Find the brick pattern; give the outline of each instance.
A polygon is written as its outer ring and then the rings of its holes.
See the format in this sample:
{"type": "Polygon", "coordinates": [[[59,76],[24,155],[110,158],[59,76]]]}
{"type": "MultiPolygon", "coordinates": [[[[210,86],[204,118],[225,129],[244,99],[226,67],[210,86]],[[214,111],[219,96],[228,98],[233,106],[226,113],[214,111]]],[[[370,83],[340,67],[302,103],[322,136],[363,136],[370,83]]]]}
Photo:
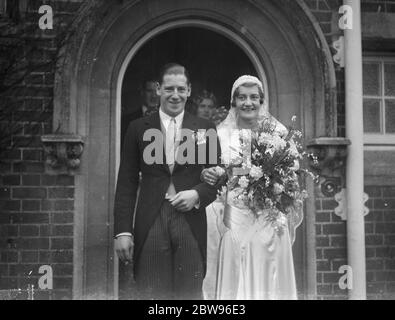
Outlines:
{"type": "Polygon", "coordinates": [[[370,186],[365,188],[365,192],[369,195],[369,199],[366,204],[370,210],[369,214],[365,218],[365,228],[366,236],[365,240],[366,248],[367,290],[370,299],[395,299],[395,187],[370,186]]]}
{"type": "Polygon", "coordinates": [[[364,12],[386,12],[390,13],[391,12],[395,12],[395,0],[387,0],[383,1],[379,0],[362,0],[361,5],[361,10],[364,12]]]}
{"type": "MultiPolygon", "coordinates": [[[[342,221],[339,217],[334,214],[334,209],[337,205],[333,198],[328,198],[323,195],[318,185],[315,190],[316,198],[316,243],[317,269],[317,299],[323,299],[327,300],[332,299],[347,299],[348,295],[347,290],[342,290],[339,285],[339,281],[342,275],[338,273],[340,267],[347,264],[346,226],[346,222],[342,221]]],[[[343,2],[340,0],[304,0],[307,4],[319,23],[331,49],[333,40],[332,35],[332,18],[333,12],[337,12],[343,2]]],[[[345,123],[344,70],[335,64],[336,79],[337,87],[337,135],[345,137],[345,123]]]]}
{"type": "MultiPolygon", "coordinates": [[[[395,215],[394,188],[382,187],[366,187],[366,191],[371,197],[367,204],[371,211],[365,220],[366,246],[367,288],[368,299],[394,299],[395,259],[395,224],[393,223],[395,215]]],[[[338,282],[341,276],[338,272],[340,266],[347,264],[346,223],[334,214],[333,209],[338,205],[333,199],[325,198],[317,187],[315,193],[317,197],[316,206],[316,221],[317,287],[318,299],[347,299],[347,291],[340,289],[338,282]]],[[[330,14],[332,10],[337,11],[338,7],[342,5],[342,1],[306,0],[306,2],[319,22],[330,46],[333,40],[329,34],[330,30],[330,14]]],[[[335,64],[336,69],[337,89],[337,106],[338,136],[345,137],[345,93],[344,70],[335,64]]],[[[395,1],[370,1],[362,0],[362,12],[394,12],[395,1]]]]}
{"type": "Polygon", "coordinates": [[[338,203],[332,198],[324,197],[317,186],[314,194],[318,195],[316,202],[316,245],[317,267],[317,289],[318,299],[347,299],[347,290],[342,290],[339,286],[339,281],[342,275],[338,273],[340,267],[347,264],[346,228],[346,222],[342,221],[341,218],[334,214],[334,209],[338,203]]]}
{"type": "MultiPolygon", "coordinates": [[[[339,7],[343,4],[343,0],[304,0],[318,21],[330,47],[333,41],[331,33],[331,26],[332,12],[337,12],[339,7]]],[[[338,137],[345,137],[346,133],[345,128],[345,104],[344,85],[345,87],[344,78],[344,70],[335,64],[336,71],[337,91],[338,96],[337,99],[337,120],[338,124],[337,133],[338,137]]],[[[395,0],[388,0],[384,1],[374,0],[361,0],[361,10],[364,12],[395,12],[395,0]]]]}
{"type": "MultiPolygon", "coordinates": [[[[366,204],[370,210],[369,214],[365,217],[366,275],[368,299],[395,299],[395,187],[370,186],[365,188],[365,192],[370,196],[366,204]]],[[[342,221],[339,217],[334,214],[334,208],[338,205],[332,198],[326,198],[321,195],[316,202],[316,230],[317,278],[317,287],[318,299],[347,299],[347,291],[340,289],[338,282],[342,274],[338,273],[340,267],[347,264],[347,254],[346,221],[342,221]]],[[[315,194],[320,195],[318,187],[315,194]]]]}
{"type": "MultiPolygon", "coordinates": [[[[45,174],[40,136],[52,132],[52,121],[54,76],[55,66],[50,64],[29,74],[19,88],[19,100],[9,100],[16,103],[19,130],[15,131],[12,140],[18,147],[5,153],[0,162],[1,177],[0,182],[0,289],[26,289],[29,283],[38,289],[39,268],[42,265],[50,265],[53,269],[53,291],[36,291],[35,299],[72,299],[73,251],[74,189],[74,177],[65,175],[53,176],[45,174]]],[[[28,11],[24,21],[38,21],[38,7],[43,4],[53,5],[55,29],[39,32],[39,38],[32,40],[37,44],[37,48],[29,58],[43,64],[50,61],[51,53],[56,49],[54,39],[61,28],[56,28],[56,21],[65,18],[71,18],[83,1],[28,1],[28,11]]]]}
{"type": "Polygon", "coordinates": [[[56,291],[56,294],[70,297],[70,291],[72,287],[73,240],[74,178],[70,176],[48,176],[44,174],[32,174],[27,170],[19,173],[11,172],[2,176],[1,198],[0,231],[1,236],[0,243],[1,254],[0,261],[1,276],[0,285],[2,289],[20,288],[25,289],[28,283],[33,283],[37,289],[38,270],[41,265],[47,264],[53,267],[54,289],[68,289],[56,291]],[[26,276],[32,271],[31,280],[26,276]],[[27,185],[22,184],[24,180],[29,181],[27,185]]]}
{"type": "MultiPolygon", "coordinates": [[[[73,262],[74,178],[69,176],[49,176],[44,173],[39,135],[52,132],[52,106],[54,75],[54,65],[35,71],[26,78],[21,90],[21,97],[16,104],[20,121],[18,131],[12,138],[20,147],[7,153],[0,163],[1,176],[0,189],[0,289],[26,288],[28,283],[37,283],[39,265],[50,264],[54,272],[54,292],[36,292],[36,298],[48,299],[71,298],[73,262]],[[39,110],[40,118],[36,117],[39,110]]],[[[395,188],[379,187],[370,187],[365,190],[371,196],[368,205],[371,211],[366,218],[366,230],[367,278],[369,298],[394,298],[395,284],[395,188]]],[[[346,223],[333,213],[336,203],[333,199],[324,197],[317,186],[316,219],[317,287],[319,299],[347,299],[347,292],[339,288],[338,283],[340,276],[338,272],[340,266],[347,264],[346,223]]],[[[331,27],[332,13],[342,4],[342,0],[304,0],[319,22],[329,44],[332,44],[331,27]]],[[[80,8],[81,0],[60,0],[46,1],[30,0],[29,5],[29,17],[34,21],[38,20],[37,8],[42,4],[51,4],[56,14],[55,18],[69,17],[80,8]]],[[[344,74],[342,69],[336,67],[338,101],[338,136],[345,136],[344,74]]],[[[40,38],[34,41],[40,42],[38,53],[29,58],[45,61],[53,48],[53,38],[56,34],[56,30],[43,32],[40,38]]],[[[374,12],[395,12],[395,1],[362,0],[362,10],[374,12]]]]}

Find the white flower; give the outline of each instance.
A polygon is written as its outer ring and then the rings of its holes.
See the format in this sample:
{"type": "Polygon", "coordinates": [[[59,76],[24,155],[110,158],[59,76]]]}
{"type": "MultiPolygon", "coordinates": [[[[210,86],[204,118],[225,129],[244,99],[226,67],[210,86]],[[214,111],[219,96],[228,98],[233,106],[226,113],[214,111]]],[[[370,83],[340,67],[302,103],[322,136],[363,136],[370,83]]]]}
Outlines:
{"type": "Polygon", "coordinates": [[[249,175],[253,178],[253,179],[258,180],[263,176],[263,172],[261,168],[253,165],[251,168],[249,175]]]}
{"type": "Polygon", "coordinates": [[[252,158],[255,159],[260,155],[260,153],[257,149],[255,150],[254,151],[252,155],[252,158]]]}
{"type": "Polygon", "coordinates": [[[251,131],[248,129],[241,129],[239,133],[239,137],[244,141],[248,141],[250,139],[251,135],[251,131]]]}
{"type": "Polygon", "coordinates": [[[269,208],[272,208],[273,206],[274,205],[272,200],[268,198],[266,199],[265,200],[265,206],[269,208]]]}
{"type": "Polygon", "coordinates": [[[292,140],[290,140],[290,146],[288,150],[289,150],[289,154],[294,157],[296,158],[300,158],[302,157],[297,148],[296,143],[292,140]]]}
{"type": "Polygon", "coordinates": [[[277,195],[281,194],[284,190],[284,186],[278,183],[274,183],[273,188],[273,192],[276,196],[277,195]]]}
{"type": "Polygon", "coordinates": [[[199,144],[197,145],[204,144],[206,143],[206,133],[203,131],[199,131],[197,132],[196,133],[197,144],[199,144]]]}
{"type": "Polygon", "coordinates": [[[221,190],[218,190],[217,199],[224,203],[226,202],[226,198],[227,192],[228,190],[226,186],[222,186],[221,190]]]}
{"type": "Polygon", "coordinates": [[[302,136],[302,133],[298,130],[297,129],[294,133],[295,136],[299,138],[303,137],[302,136]]]}
{"type": "Polygon", "coordinates": [[[300,169],[300,165],[298,160],[294,160],[294,165],[289,169],[293,171],[298,171],[300,169]]]}
{"type": "Polygon", "coordinates": [[[287,219],[285,215],[281,214],[280,214],[277,219],[277,223],[281,226],[286,226],[287,222],[287,219]]]}
{"type": "Polygon", "coordinates": [[[267,148],[265,152],[267,154],[271,156],[272,158],[273,156],[275,151],[274,148],[270,147],[272,148],[267,148]]]}
{"type": "Polygon", "coordinates": [[[261,145],[272,145],[272,136],[270,134],[263,132],[259,135],[258,142],[258,144],[261,145]]]}
{"type": "Polygon", "coordinates": [[[251,159],[247,157],[248,158],[245,158],[243,159],[242,168],[246,170],[250,171],[251,165],[251,159]]]}
{"type": "Polygon", "coordinates": [[[249,181],[247,177],[245,176],[241,176],[238,182],[238,183],[240,186],[241,187],[244,189],[248,187],[249,183],[249,181]]]}
{"type": "Polygon", "coordinates": [[[232,165],[237,166],[242,164],[243,162],[243,158],[239,156],[237,156],[235,157],[230,159],[230,165],[232,165]]]}
{"type": "Polygon", "coordinates": [[[225,170],[221,167],[220,166],[216,166],[214,169],[217,176],[220,177],[224,175],[225,174],[225,170]]]}
{"type": "Polygon", "coordinates": [[[284,139],[277,135],[274,135],[272,140],[272,144],[275,149],[276,150],[280,150],[286,147],[287,143],[284,139]]]}
{"type": "Polygon", "coordinates": [[[298,119],[297,118],[295,114],[293,117],[292,115],[291,121],[294,122],[298,119]]]}
{"type": "Polygon", "coordinates": [[[268,187],[270,184],[270,177],[266,175],[264,175],[265,177],[265,187],[268,187]]]}

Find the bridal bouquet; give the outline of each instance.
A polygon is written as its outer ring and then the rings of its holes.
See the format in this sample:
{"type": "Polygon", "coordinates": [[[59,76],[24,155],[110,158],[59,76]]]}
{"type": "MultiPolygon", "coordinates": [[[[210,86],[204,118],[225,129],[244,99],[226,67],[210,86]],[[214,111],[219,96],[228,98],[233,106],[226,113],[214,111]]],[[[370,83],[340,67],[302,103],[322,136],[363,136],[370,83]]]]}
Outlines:
{"type": "Polygon", "coordinates": [[[296,117],[292,117],[292,125],[286,132],[277,130],[276,126],[271,119],[267,118],[260,121],[258,129],[253,131],[249,130],[240,130],[240,137],[241,151],[239,156],[234,159],[222,169],[227,173],[228,179],[219,196],[223,198],[227,192],[232,190],[233,200],[245,205],[257,216],[266,213],[266,217],[274,223],[274,227],[281,233],[283,227],[288,220],[283,216],[296,211],[301,213],[304,200],[307,196],[307,192],[302,189],[299,181],[302,174],[307,174],[316,178],[309,170],[299,168],[299,162],[305,157],[312,157],[314,162],[318,161],[314,155],[305,153],[300,142],[302,134],[295,127],[296,117]]]}

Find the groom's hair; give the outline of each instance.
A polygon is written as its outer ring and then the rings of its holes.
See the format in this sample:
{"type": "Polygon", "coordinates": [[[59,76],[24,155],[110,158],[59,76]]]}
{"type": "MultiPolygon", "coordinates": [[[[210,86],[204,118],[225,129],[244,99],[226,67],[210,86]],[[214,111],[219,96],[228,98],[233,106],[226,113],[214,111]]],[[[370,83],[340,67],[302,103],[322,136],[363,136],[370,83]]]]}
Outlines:
{"type": "Polygon", "coordinates": [[[162,84],[163,82],[164,76],[167,75],[171,74],[176,75],[180,74],[185,76],[187,80],[187,84],[189,85],[190,83],[190,79],[189,74],[186,68],[180,64],[176,63],[168,63],[161,68],[159,75],[159,83],[162,84]]]}
{"type": "Polygon", "coordinates": [[[252,82],[246,82],[241,85],[234,91],[232,99],[231,107],[235,107],[236,106],[235,102],[236,98],[239,94],[239,88],[242,87],[250,87],[257,86],[258,88],[260,98],[260,102],[261,106],[264,102],[264,98],[265,99],[264,93],[262,90],[256,83],[252,82]]]}

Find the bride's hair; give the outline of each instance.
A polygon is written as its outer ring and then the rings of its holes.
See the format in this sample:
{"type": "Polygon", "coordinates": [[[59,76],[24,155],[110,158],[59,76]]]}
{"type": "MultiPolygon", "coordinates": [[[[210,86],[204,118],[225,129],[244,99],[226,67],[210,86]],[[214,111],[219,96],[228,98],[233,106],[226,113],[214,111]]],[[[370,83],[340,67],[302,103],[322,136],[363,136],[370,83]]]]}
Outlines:
{"type": "Polygon", "coordinates": [[[235,100],[239,93],[239,89],[241,86],[246,87],[250,87],[257,86],[258,88],[259,93],[260,97],[260,104],[261,106],[264,102],[264,98],[265,99],[264,93],[260,86],[253,82],[246,82],[244,83],[238,87],[236,89],[233,94],[231,102],[231,107],[236,107],[235,100]]]}

